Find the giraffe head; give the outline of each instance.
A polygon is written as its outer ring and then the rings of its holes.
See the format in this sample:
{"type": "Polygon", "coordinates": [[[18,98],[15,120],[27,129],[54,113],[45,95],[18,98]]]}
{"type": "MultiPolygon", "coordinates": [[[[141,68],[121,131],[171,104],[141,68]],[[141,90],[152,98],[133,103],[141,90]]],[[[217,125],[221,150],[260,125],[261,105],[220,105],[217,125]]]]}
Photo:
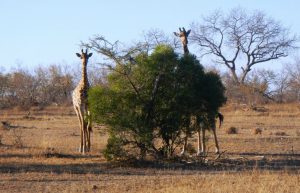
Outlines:
{"type": "Polygon", "coordinates": [[[191,30],[186,31],[184,27],[182,28],[183,29],[179,28],[179,33],[175,32],[174,31],[175,36],[176,36],[180,37],[181,41],[184,46],[187,46],[188,42],[187,36],[188,37],[191,31],[191,30]]]}
{"type": "Polygon", "coordinates": [[[88,61],[88,60],[92,55],[92,53],[88,53],[88,49],[86,49],[85,53],[82,48],[81,50],[81,55],[80,53],[76,53],[77,56],[82,59],[83,64],[85,64],[86,65],[88,61]]]}

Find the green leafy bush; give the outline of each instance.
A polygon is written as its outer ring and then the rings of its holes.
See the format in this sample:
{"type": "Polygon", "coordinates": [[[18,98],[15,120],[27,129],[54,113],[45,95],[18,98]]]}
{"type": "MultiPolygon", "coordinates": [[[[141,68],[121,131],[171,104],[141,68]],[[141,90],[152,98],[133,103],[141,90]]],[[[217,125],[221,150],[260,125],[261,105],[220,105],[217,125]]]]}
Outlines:
{"type": "Polygon", "coordinates": [[[224,96],[224,87],[218,75],[213,73],[205,73],[198,60],[193,55],[178,56],[171,47],[164,45],[160,45],[149,55],[142,52],[134,58],[135,62],[133,65],[131,62],[117,63],[108,76],[108,84],[105,86],[91,88],[89,94],[89,103],[95,120],[99,123],[105,124],[109,128],[110,136],[104,155],[109,160],[123,159],[125,157],[132,157],[145,158],[147,155],[155,157],[169,157],[173,156],[175,149],[182,143],[181,134],[187,132],[192,132],[196,129],[191,123],[191,116],[196,115],[203,115],[203,113],[212,112],[216,113],[218,109],[227,100],[224,96]]]}

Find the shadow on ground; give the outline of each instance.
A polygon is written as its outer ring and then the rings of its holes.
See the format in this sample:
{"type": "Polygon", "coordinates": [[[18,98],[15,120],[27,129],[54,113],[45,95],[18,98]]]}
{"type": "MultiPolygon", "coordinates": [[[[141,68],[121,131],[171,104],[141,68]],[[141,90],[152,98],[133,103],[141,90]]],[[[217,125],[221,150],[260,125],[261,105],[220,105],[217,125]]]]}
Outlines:
{"type": "MultiPolygon", "coordinates": [[[[46,160],[50,157],[55,157],[55,159],[64,159],[63,164],[50,164],[45,161],[45,164],[41,163],[21,163],[17,162],[13,163],[2,163],[0,166],[0,173],[24,173],[28,172],[49,173],[54,173],[59,174],[63,173],[76,174],[100,174],[123,175],[153,175],[159,172],[163,171],[162,174],[169,174],[174,171],[183,172],[188,175],[197,172],[215,172],[226,171],[231,172],[248,171],[256,169],[260,170],[279,171],[300,172],[300,154],[261,154],[249,153],[237,154],[227,153],[216,159],[204,158],[190,158],[170,161],[139,161],[133,160],[125,162],[111,163],[100,161],[91,161],[91,158],[97,158],[97,156],[90,155],[86,156],[78,155],[56,154],[45,157],[42,159],[46,160]],[[78,164],[78,158],[83,162],[78,164]],[[77,163],[71,163],[76,159],[77,163]],[[255,159],[258,155],[260,159],[255,159]]],[[[35,159],[35,155],[11,154],[0,155],[1,160],[8,158],[26,158],[35,159]]]]}

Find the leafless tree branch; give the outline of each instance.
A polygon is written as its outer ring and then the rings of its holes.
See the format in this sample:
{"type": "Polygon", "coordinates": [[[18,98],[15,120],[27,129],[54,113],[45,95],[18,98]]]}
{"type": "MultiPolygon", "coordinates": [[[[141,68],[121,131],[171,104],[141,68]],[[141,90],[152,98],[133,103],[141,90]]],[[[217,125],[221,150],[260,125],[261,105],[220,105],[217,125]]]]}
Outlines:
{"type": "Polygon", "coordinates": [[[289,52],[290,51],[296,48],[296,44],[298,40],[296,36],[292,36],[287,28],[283,27],[278,21],[268,17],[261,11],[256,11],[252,13],[248,13],[240,8],[236,8],[226,15],[219,11],[212,14],[204,18],[202,24],[193,24],[192,29],[193,33],[191,37],[192,42],[200,46],[202,52],[206,55],[211,54],[217,58],[229,69],[233,76],[236,83],[243,84],[247,75],[251,70],[254,65],[266,62],[288,56],[289,52]],[[243,69],[239,75],[236,66],[237,64],[243,69]]]}

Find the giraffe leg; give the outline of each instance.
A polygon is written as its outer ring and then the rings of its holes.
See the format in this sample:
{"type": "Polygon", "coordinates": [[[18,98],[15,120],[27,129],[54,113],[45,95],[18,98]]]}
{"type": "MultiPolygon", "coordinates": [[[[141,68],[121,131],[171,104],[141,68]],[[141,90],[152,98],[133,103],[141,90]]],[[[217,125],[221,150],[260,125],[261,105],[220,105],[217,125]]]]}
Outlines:
{"type": "Polygon", "coordinates": [[[186,135],[184,139],[184,144],[182,150],[180,154],[180,156],[183,156],[185,154],[187,143],[188,133],[186,133],[186,135]]]}
{"type": "Polygon", "coordinates": [[[79,121],[80,135],[81,141],[79,149],[79,152],[82,153],[83,151],[83,134],[82,121],[82,117],[80,111],[78,107],[74,107],[76,115],[77,115],[79,121]]]}
{"type": "Polygon", "coordinates": [[[85,145],[86,141],[85,127],[84,118],[83,112],[80,108],[79,113],[79,115],[81,127],[81,137],[80,152],[83,154],[85,154],[86,150],[86,143],[85,145]]]}
{"type": "Polygon", "coordinates": [[[90,137],[89,124],[86,124],[85,127],[85,140],[86,152],[89,152],[90,150],[90,137]]]}
{"type": "Polygon", "coordinates": [[[81,153],[83,153],[83,140],[84,142],[83,138],[84,134],[83,136],[83,129],[80,130],[80,135],[81,139],[79,151],[81,153]]]}
{"type": "Polygon", "coordinates": [[[91,146],[91,132],[89,126],[87,128],[87,150],[89,153],[91,146]]]}
{"type": "Polygon", "coordinates": [[[88,137],[88,132],[86,124],[85,125],[85,131],[84,129],[85,135],[85,151],[88,152],[89,152],[89,150],[88,145],[89,147],[88,141],[89,135],[88,137]]]}
{"type": "Polygon", "coordinates": [[[88,128],[86,128],[86,151],[89,152],[90,150],[90,143],[89,142],[90,138],[88,128]]]}
{"type": "Polygon", "coordinates": [[[201,144],[201,135],[200,130],[201,130],[200,128],[197,132],[198,138],[197,151],[197,156],[201,155],[201,150],[200,152],[201,144]]]}
{"type": "Polygon", "coordinates": [[[213,127],[212,129],[214,137],[215,142],[215,146],[216,150],[215,151],[218,155],[219,153],[219,147],[217,138],[216,133],[216,127],[213,127]]]}
{"type": "Polygon", "coordinates": [[[87,121],[87,128],[86,126],[87,130],[87,151],[90,151],[91,145],[91,132],[92,128],[90,127],[92,127],[91,122],[91,116],[89,111],[87,111],[87,116],[88,114],[87,121]]]}
{"type": "Polygon", "coordinates": [[[204,154],[205,152],[206,147],[205,142],[205,128],[201,128],[202,135],[201,142],[201,150],[200,154],[204,154]]]}
{"type": "Polygon", "coordinates": [[[83,126],[82,124],[83,132],[83,137],[82,138],[83,140],[82,145],[83,143],[82,154],[85,154],[87,150],[86,146],[87,148],[86,143],[86,135],[87,137],[86,132],[86,124],[84,123],[84,119],[83,122],[83,126]]]}

